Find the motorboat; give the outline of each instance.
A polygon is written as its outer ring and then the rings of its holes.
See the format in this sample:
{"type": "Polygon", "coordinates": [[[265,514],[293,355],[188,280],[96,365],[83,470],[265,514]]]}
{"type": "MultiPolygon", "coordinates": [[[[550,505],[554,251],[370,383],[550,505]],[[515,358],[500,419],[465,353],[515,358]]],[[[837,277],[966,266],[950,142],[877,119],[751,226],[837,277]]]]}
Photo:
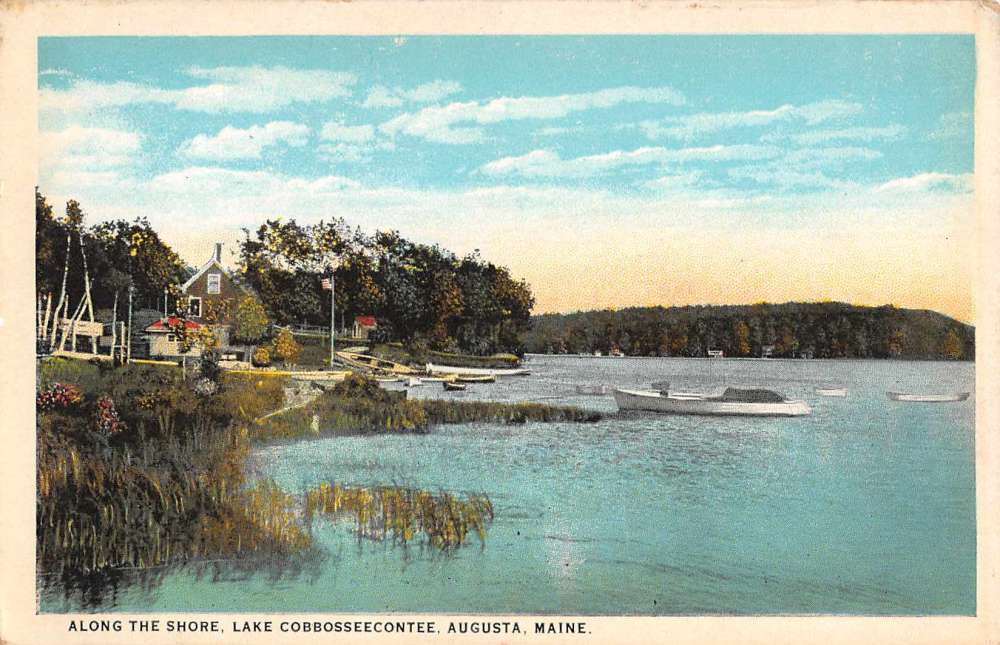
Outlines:
{"type": "Polygon", "coordinates": [[[892,392],[891,391],[886,393],[891,400],[905,402],[926,402],[931,403],[954,402],[966,401],[970,396],[969,392],[946,394],[920,394],[892,392]]]}
{"type": "Polygon", "coordinates": [[[805,401],[797,400],[789,400],[772,390],[760,389],[726,388],[720,395],[689,393],[665,393],[661,391],[616,389],[613,394],[620,411],[640,410],[674,414],[694,415],[741,416],[803,416],[811,413],[811,409],[805,401]]]}
{"type": "Polygon", "coordinates": [[[814,391],[817,395],[829,397],[846,397],[848,392],[847,387],[816,387],[814,391]]]}

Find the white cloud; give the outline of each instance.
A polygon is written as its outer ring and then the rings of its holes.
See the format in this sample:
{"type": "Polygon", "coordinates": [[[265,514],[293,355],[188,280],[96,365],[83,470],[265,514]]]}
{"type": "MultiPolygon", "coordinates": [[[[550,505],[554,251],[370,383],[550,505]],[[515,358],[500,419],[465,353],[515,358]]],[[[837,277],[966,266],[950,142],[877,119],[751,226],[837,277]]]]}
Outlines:
{"type": "Polygon", "coordinates": [[[40,133],[40,160],[43,166],[80,166],[84,165],[117,166],[127,164],[140,149],[142,138],[139,133],[112,129],[72,126],[63,130],[40,133]]]}
{"type": "Polygon", "coordinates": [[[629,151],[616,150],[611,152],[568,159],[563,159],[555,152],[548,150],[536,150],[520,156],[502,158],[483,165],[480,169],[482,173],[495,176],[516,174],[527,177],[589,177],[627,166],[674,163],[753,160],[772,159],[780,154],[780,150],[772,146],[741,145],[717,146],[674,149],[659,147],[644,147],[629,151]]]}
{"type": "Polygon", "coordinates": [[[324,194],[333,193],[361,186],[355,181],[341,176],[329,176],[312,179],[286,177],[269,171],[247,170],[238,170],[215,167],[204,167],[196,166],[161,174],[151,180],[149,186],[152,191],[165,195],[210,195],[217,198],[232,197],[258,197],[272,193],[285,194],[297,191],[302,191],[312,194],[324,194]]]}
{"type": "Polygon", "coordinates": [[[777,141],[786,138],[799,145],[813,145],[837,141],[861,141],[868,142],[878,140],[889,140],[896,139],[905,134],[907,130],[904,126],[897,124],[892,124],[884,127],[856,127],[837,129],[829,129],[810,131],[795,134],[771,133],[761,138],[765,141],[777,141]]]}
{"type": "Polygon", "coordinates": [[[391,136],[403,134],[441,143],[461,144],[478,142],[484,138],[484,130],[479,126],[511,120],[560,118],[572,113],[592,109],[605,109],[624,104],[643,103],[681,105],[684,101],[683,95],[669,87],[640,88],[626,86],[601,90],[589,93],[534,97],[503,97],[483,103],[475,101],[453,103],[442,106],[433,106],[411,113],[404,113],[382,124],[379,130],[391,136]],[[457,128],[455,124],[468,124],[457,128]]]}
{"type": "Polygon", "coordinates": [[[974,189],[973,174],[952,174],[932,172],[928,172],[906,177],[897,178],[886,182],[876,187],[874,192],[895,194],[904,193],[931,193],[942,192],[949,193],[971,193],[974,189]]]}
{"type": "Polygon", "coordinates": [[[379,85],[371,88],[362,106],[368,108],[398,107],[408,102],[421,103],[431,103],[439,101],[462,90],[461,84],[455,81],[435,80],[415,87],[411,89],[395,88],[389,88],[379,85]]]}
{"type": "Polygon", "coordinates": [[[307,144],[309,129],[305,125],[287,121],[274,121],[262,126],[253,126],[244,129],[226,126],[217,134],[213,136],[201,134],[180,146],[179,153],[193,159],[218,160],[260,159],[264,149],[283,143],[292,146],[298,147],[307,144]]]}
{"type": "Polygon", "coordinates": [[[59,68],[48,68],[40,71],[37,75],[41,76],[70,77],[74,76],[74,74],[67,70],[59,68]]]}
{"type": "Polygon", "coordinates": [[[703,173],[699,171],[693,171],[689,172],[670,174],[642,183],[642,187],[658,190],[667,191],[690,188],[695,186],[701,182],[703,177],[703,173]]]}
{"type": "Polygon", "coordinates": [[[297,103],[321,102],[352,95],[351,86],[356,83],[356,76],[350,73],[324,70],[293,69],[285,67],[248,67],[189,68],[184,72],[190,77],[209,82],[180,89],[165,89],[148,85],[129,82],[101,83],[85,80],[78,80],[65,89],[41,88],[39,94],[39,109],[59,112],[98,111],[105,108],[148,103],[171,105],[179,109],[212,113],[235,112],[264,113],[297,103]]]}
{"type": "Polygon", "coordinates": [[[860,104],[837,100],[829,100],[797,106],[786,104],[772,110],[761,110],[736,112],[702,113],[666,117],[659,120],[648,120],[639,123],[639,127],[650,140],[665,138],[687,140],[728,129],[765,126],[778,123],[799,122],[811,125],[856,115],[863,110],[860,104]]]}
{"type": "Polygon", "coordinates": [[[329,141],[355,143],[362,143],[370,141],[374,138],[375,134],[374,126],[365,124],[353,126],[344,124],[343,122],[327,122],[323,127],[321,133],[321,138],[329,141]]]}

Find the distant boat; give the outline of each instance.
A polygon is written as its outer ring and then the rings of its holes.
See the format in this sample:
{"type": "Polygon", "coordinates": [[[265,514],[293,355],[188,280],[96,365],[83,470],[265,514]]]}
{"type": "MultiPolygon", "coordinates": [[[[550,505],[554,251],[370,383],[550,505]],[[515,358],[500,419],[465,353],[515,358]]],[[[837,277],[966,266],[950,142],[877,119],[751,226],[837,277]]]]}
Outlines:
{"type": "Polygon", "coordinates": [[[928,402],[932,403],[965,401],[970,397],[970,392],[947,394],[919,394],[892,392],[887,392],[888,398],[895,401],[908,402],[928,402]]]}
{"type": "Polygon", "coordinates": [[[426,370],[428,374],[434,374],[445,375],[449,374],[460,375],[505,376],[526,375],[530,374],[530,370],[522,368],[482,368],[439,365],[431,363],[426,363],[426,370]]]}
{"type": "Polygon", "coordinates": [[[815,392],[817,395],[829,397],[846,397],[848,392],[847,387],[816,387],[815,392]]]}
{"type": "Polygon", "coordinates": [[[407,377],[406,384],[407,387],[414,387],[424,385],[420,378],[414,377],[407,377]]]}
{"type": "Polygon", "coordinates": [[[449,391],[463,391],[466,389],[466,385],[458,383],[443,381],[442,384],[444,390],[449,391]]]}
{"type": "Polygon", "coordinates": [[[709,358],[724,358],[724,351],[717,349],[710,349],[706,352],[709,358]]]}
{"type": "Polygon", "coordinates": [[[746,416],[803,416],[811,413],[810,407],[803,401],[786,399],[781,395],[770,390],[728,388],[719,396],[690,393],[667,394],[657,391],[637,391],[616,389],[614,395],[620,411],[637,410],[689,415],[746,416]]]}

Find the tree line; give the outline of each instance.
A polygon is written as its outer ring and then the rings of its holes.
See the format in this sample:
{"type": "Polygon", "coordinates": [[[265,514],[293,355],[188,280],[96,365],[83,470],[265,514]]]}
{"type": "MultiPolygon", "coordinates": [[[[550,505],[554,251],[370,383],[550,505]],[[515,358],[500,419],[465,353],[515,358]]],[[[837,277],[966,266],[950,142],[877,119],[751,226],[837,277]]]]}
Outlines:
{"type": "Polygon", "coordinates": [[[652,356],[705,357],[710,350],[722,350],[726,356],[758,357],[767,354],[774,357],[946,359],[973,359],[975,352],[974,328],[936,312],[898,308],[892,306],[866,307],[834,302],[765,304],[740,306],[649,307],[539,315],[532,317],[532,327],[524,337],[526,351],[534,353],[623,353],[627,355],[652,356]]]}
{"type": "MultiPolygon", "coordinates": [[[[330,325],[330,292],[322,288],[321,281],[332,276],[335,284],[337,322],[346,328],[356,315],[375,315],[377,322],[376,340],[416,343],[434,349],[484,355],[499,352],[523,352],[520,337],[529,324],[534,298],[526,281],[515,279],[506,268],[484,260],[477,251],[461,257],[437,245],[419,244],[403,238],[397,231],[381,231],[371,234],[349,227],[343,219],[324,220],[311,225],[271,218],[254,230],[245,229],[238,248],[239,266],[234,276],[255,295],[271,323],[330,325]]],[[[70,200],[63,215],[56,214],[43,195],[36,190],[36,283],[39,294],[60,294],[65,260],[69,258],[67,297],[77,303],[83,295],[83,248],[92,282],[91,295],[96,309],[110,309],[117,304],[119,320],[130,283],[132,287],[135,308],[162,311],[166,289],[171,308],[177,301],[177,289],[193,271],[161,238],[145,218],[109,221],[88,227],[81,204],[70,200]]]]}

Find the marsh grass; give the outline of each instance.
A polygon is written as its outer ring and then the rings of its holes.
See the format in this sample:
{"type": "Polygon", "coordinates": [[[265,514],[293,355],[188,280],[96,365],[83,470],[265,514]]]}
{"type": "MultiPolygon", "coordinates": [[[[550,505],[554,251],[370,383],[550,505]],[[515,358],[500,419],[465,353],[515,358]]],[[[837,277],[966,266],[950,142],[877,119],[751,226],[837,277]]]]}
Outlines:
{"type": "Polygon", "coordinates": [[[143,569],[210,558],[293,554],[309,548],[312,542],[298,520],[298,500],[283,493],[271,481],[248,485],[242,469],[251,447],[244,420],[284,400],[280,383],[233,379],[212,396],[198,396],[177,371],[152,366],[93,371],[57,364],[43,371],[43,383],[68,381],[84,393],[81,399],[54,409],[39,410],[37,441],[37,563],[41,574],[64,578],[93,576],[110,569],[143,569]],[[106,416],[110,400],[121,423],[99,425],[101,411],[106,416]]]}
{"type": "Polygon", "coordinates": [[[467,495],[463,500],[448,492],[435,494],[425,490],[394,486],[364,487],[345,487],[335,483],[324,483],[305,493],[305,519],[310,525],[316,515],[337,519],[353,518],[358,536],[377,541],[391,540],[395,544],[406,545],[418,540],[442,550],[454,549],[465,544],[470,533],[474,533],[484,546],[488,527],[494,519],[493,507],[488,498],[481,495],[467,495]]]}
{"type": "Polygon", "coordinates": [[[514,424],[532,421],[549,422],[593,422],[601,419],[601,413],[564,406],[551,406],[534,403],[512,403],[417,399],[405,399],[405,393],[383,390],[374,380],[362,375],[352,375],[309,404],[269,418],[253,425],[250,430],[252,439],[265,442],[313,437],[320,435],[344,435],[378,433],[427,433],[433,425],[480,422],[514,424]]]}

